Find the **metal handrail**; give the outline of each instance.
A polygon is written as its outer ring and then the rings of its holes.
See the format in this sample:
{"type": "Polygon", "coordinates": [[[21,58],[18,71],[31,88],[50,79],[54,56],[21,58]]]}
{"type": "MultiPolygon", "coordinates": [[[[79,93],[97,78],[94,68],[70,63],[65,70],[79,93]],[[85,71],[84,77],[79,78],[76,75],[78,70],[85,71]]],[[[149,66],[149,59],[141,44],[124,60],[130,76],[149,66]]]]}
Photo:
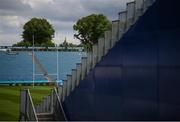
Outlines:
{"type": "Polygon", "coordinates": [[[18,120],[23,121],[38,121],[38,120],[35,109],[32,99],[30,94],[29,89],[26,89],[21,91],[20,102],[20,119],[18,120]]]}
{"type": "Polygon", "coordinates": [[[67,121],[67,119],[63,108],[60,100],[56,89],[55,87],[53,90],[52,88],[53,102],[53,113],[55,117],[56,120],[67,121]]]}
{"type": "Polygon", "coordinates": [[[59,121],[59,120],[63,121],[67,121],[67,119],[63,108],[59,97],[57,92],[56,88],[52,89],[51,90],[51,94],[47,97],[44,99],[43,100],[40,104],[35,107],[38,114],[39,113],[51,113],[53,115],[54,119],[55,120],[59,121]]]}

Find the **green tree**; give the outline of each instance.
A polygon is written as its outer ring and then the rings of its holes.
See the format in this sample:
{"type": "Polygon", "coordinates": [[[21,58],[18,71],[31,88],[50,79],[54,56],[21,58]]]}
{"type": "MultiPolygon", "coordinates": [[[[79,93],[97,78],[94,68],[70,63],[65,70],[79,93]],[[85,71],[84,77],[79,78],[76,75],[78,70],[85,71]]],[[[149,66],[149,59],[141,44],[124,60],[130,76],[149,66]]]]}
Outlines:
{"type": "Polygon", "coordinates": [[[43,45],[50,44],[50,45],[53,43],[50,43],[54,34],[55,31],[53,27],[46,19],[40,18],[32,18],[31,20],[26,23],[25,24],[23,27],[24,30],[23,31],[22,38],[23,36],[23,41],[31,42],[30,43],[32,46],[33,35],[34,37],[35,45],[40,45],[40,47],[43,43],[43,45]]]}
{"type": "Polygon", "coordinates": [[[60,44],[60,46],[65,47],[67,48],[69,44],[68,43],[66,40],[66,37],[62,44],[60,44]]]}
{"type": "Polygon", "coordinates": [[[72,43],[68,43],[65,37],[65,41],[64,39],[63,43],[62,43],[58,46],[63,47],[67,47],[65,48],[70,47],[77,47],[77,45],[72,43]]]}
{"type": "Polygon", "coordinates": [[[31,46],[30,42],[24,41],[20,41],[22,42],[18,42],[15,44],[11,46],[15,47],[27,47],[31,46]]]}
{"type": "Polygon", "coordinates": [[[48,41],[42,43],[41,46],[46,47],[55,47],[55,45],[52,41],[48,40],[48,41]]]}
{"type": "Polygon", "coordinates": [[[77,45],[72,43],[69,43],[68,46],[71,47],[77,47],[77,45]]]}
{"type": "Polygon", "coordinates": [[[77,30],[77,33],[73,35],[82,42],[81,43],[86,47],[84,48],[91,49],[93,44],[97,43],[99,38],[102,36],[103,36],[104,32],[105,31],[111,28],[111,23],[107,18],[107,17],[102,14],[91,14],[91,15],[84,17],[78,20],[74,26],[73,27],[76,32],[77,30]]]}

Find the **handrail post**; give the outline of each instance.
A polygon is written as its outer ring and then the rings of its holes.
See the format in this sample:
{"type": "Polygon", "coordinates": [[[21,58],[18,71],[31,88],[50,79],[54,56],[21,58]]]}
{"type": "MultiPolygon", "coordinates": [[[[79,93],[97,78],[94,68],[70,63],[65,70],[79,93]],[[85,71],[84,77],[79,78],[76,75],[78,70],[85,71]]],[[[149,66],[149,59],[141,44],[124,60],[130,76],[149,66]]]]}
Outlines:
{"type": "Polygon", "coordinates": [[[75,88],[76,81],[76,77],[77,75],[76,74],[77,70],[76,69],[72,69],[72,85],[71,90],[72,92],[75,88]]]}
{"type": "Polygon", "coordinates": [[[23,89],[25,90],[21,90],[20,93],[20,121],[26,121],[27,120],[26,111],[27,106],[26,108],[27,104],[27,89],[23,89]]]}
{"type": "Polygon", "coordinates": [[[143,0],[135,0],[135,21],[137,21],[139,17],[143,14],[143,0]]]}
{"type": "Polygon", "coordinates": [[[123,12],[119,12],[119,19],[120,23],[119,24],[119,33],[121,33],[123,35],[126,31],[126,27],[127,15],[127,11],[121,11],[123,12]]]}
{"type": "Polygon", "coordinates": [[[82,63],[77,63],[76,66],[77,71],[76,74],[77,75],[76,78],[76,86],[78,86],[81,79],[81,76],[82,72],[81,74],[82,70],[82,63]]]}
{"type": "Polygon", "coordinates": [[[72,85],[72,75],[67,75],[67,98],[70,94],[72,85]]]}
{"type": "Polygon", "coordinates": [[[24,89],[26,90],[21,90],[20,97],[20,121],[38,121],[35,109],[30,93],[28,89],[24,89]]]}
{"type": "Polygon", "coordinates": [[[87,69],[86,73],[88,74],[89,72],[92,68],[92,51],[88,51],[87,54],[87,69]]]}
{"type": "Polygon", "coordinates": [[[56,88],[58,89],[58,94],[60,101],[62,101],[63,91],[63,85],[60,85],[56,88]]]}
{"type": "Polygon", "coordinates": [[[111,30],[107,30],[109,31],[105,31],[105,41],[104,39],[105,43],[105,51],[104,54],[105,52],[105,56],[108,52],[110,48],[111,42],[110,44],[111,40],[111,30]]]}
{"type": "Polygon", "coordinates": [[[50,107],[51,105],[50,109],[51,108],[50,112],[53,113],[54,110],[53,105],[54,107],[54,102],[53,89],[51,89],[50,98],[50,107]]]}
{"type": "Polygon", "coordinates": [[[98,46],[99,45],[95,44],[93,46],[93,67],[91,68],[94,68],[98,60],[98,46]]]}
{"type": "Polygon", "coordinates": [[[82,63],[82,69],[81,74],[82,72],[81,79],[82,81],[85,77],[87,73],[86,74],[87,69],[86,71],[87,67],[87,57],[82,57],[82,61],[81,59],[82,63]]]}
{"type": "Polygon", "coordinates": [[[63,84],[62,97],[62,102],[64,102],[66,97],[67,91],[67,80],[63,80],[63,84]]]}
{"type": "Polygon", "coordinates": [[[67,121],[67,120],[64,110],[62,106],[61,101],[58,95],[57,90],[55,87],[53,90],[52,88],[53,99],[54,97],[53,102],[53,114],[55,118],[55,120],[66,121],[67,121]]]}
{"type": "Polygon", "coordinates": [[[131,26],[132,25],[134,24],[135,16],[135,2],[130,2],[128,3],[127,4],[127,31],[131,26]]]}
{"type": "Polygon", "coordinates": [[[98,43],[98,62],[101,60],[104,55],[104,38],[99,38],[98,43]]]}
{"type": "Polygon", "coordinates": [[[111,45],[112,43],[111,48],[114,47],[114,46],[118,40],[118,35],[119,37],[118,33],[119,35],[119,20],[114,20],[116,21],[112,21],[112,41],[111,45]]]}

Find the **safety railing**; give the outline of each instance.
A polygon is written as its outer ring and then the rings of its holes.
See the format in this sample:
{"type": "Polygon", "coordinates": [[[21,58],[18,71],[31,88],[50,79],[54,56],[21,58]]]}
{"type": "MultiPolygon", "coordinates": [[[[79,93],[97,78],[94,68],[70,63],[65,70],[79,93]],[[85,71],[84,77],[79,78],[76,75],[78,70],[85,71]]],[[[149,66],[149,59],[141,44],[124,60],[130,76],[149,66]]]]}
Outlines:
{"type": "Polygon", "coordinates": [[[127,3],[127,18],[126,23],[127,31],[130,27],[130,26],[134,24],[135,20],[135,1],[133,2],[127,3]]]}
{"type": "Polygon", "coordinates": [[[135,0],[135,21],[138,20],[138,19],[143,13],[143,11],[144,7],[143,9],[144,4],[144,0],[135,0]]]}
{"type": "Polygon", "coordinates": [[[104,34],[105,41],[104,39],[105,46],[104,55],[106,55],[111,47],[111,44],[112,40],[111,42],[112,38],[112,33],[109,29],[109,31],[105,31],[105,36],[104,34]]]}
{"type": "Polygon", "coordinates": [[[52,113],[52,101],[53,99],[51,95],[46,96],[48,97],[44,97],[41,103],[35,106],[36,113],[52,113]]]}
{"type": "Polygon", "coordinates": [[[59,96],[55,87],[53,90],[52,88],[51,94],[53,97],[53,103],[52,101],[53,105],[52,103],[53,109],[53,115],[55,120],[62,121],[67,121],[67,119],[64,111],[62,106],[61,101],[59,98],[59,96]]]}
{"type": "MultiPolygon", "coordinates": [[[[118,34],[119,30],[119,27],[118,29],[119,24],[119,20],[114,20],[116,21],[112,21],[112,31],[111,44],[111,48],[114,47],[114,46],[119,39],[119,32],[118,34]]],[[[100,45],[99,44],[99,46],[100,46],[100,45]]]]}
{"type": "MultiPolygon", "coordinates": [[[[61,98],[63,90],[62,88],[61,91],[61,96],[59,92],[58,94],[56,88],[54,88],[53,90],[52,88],[50,95],[49,95],[42,100],[42,102],[39,102],[41,103],[35,106],[36,114],[47,113],[49,113],[53,115],[53,119],[56,120],[61,120],[65,121],[67,120],[61,103],[62,101],[61,102],[62,96],[61,98]]],[[[60,93],[59,89],[58,90],[60,93]]],[[[60,88],[59,86],[58,88],[60,88]]]]}
{"type": "Polygon", "coordinates": [[[30,93],[28,89],[24,89],[26,90],[21,90],[20,95],[20,116],[19,120],[22,121],[38,121],[37,115],[36,114],[35,109],[30,93]]]}

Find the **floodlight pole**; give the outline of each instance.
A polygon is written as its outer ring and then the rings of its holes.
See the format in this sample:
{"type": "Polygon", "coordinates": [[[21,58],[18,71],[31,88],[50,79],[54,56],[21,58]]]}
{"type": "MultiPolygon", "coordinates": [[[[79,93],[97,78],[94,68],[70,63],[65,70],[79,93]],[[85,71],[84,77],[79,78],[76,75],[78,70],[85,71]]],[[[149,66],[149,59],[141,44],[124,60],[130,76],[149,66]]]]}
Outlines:
{"type": "Polygon", "coordinates": [[[35,66],[34,62],[35,64],[34,57],[34,35],[32,36],[33,42],[33,54],[32,52],[33,58],[33,86],[34,88],[35,77],[35,73],[34,75],[35,70],[35,66]]]}
{"type": "MultiPolygon", "coordinates": [[[[57,70],[56,68],[57,74],[57,79],[56,83],[58,83],[59,77],[59,55],[58,46],[59,45],[55,44],[56,48],[56,60],[57,58],[56,62],[57,60],[56,64],[57,62],[56,66],[57,64],[57,70]]],[[[58,34],[56,32],[57,40],[58,38],[58,34]]],[[[54,43],[55,43],[55,42],[54,41],[54,43]]]]}
{"type": "Polygon", "coordinates": [[[57,55],[57,82],[59,79],[59,68],[58,70],[59,65],[58,62],[59,64],[59,60],[58,57],[59,59],[58,47],[56,43],[57,55]]]}

